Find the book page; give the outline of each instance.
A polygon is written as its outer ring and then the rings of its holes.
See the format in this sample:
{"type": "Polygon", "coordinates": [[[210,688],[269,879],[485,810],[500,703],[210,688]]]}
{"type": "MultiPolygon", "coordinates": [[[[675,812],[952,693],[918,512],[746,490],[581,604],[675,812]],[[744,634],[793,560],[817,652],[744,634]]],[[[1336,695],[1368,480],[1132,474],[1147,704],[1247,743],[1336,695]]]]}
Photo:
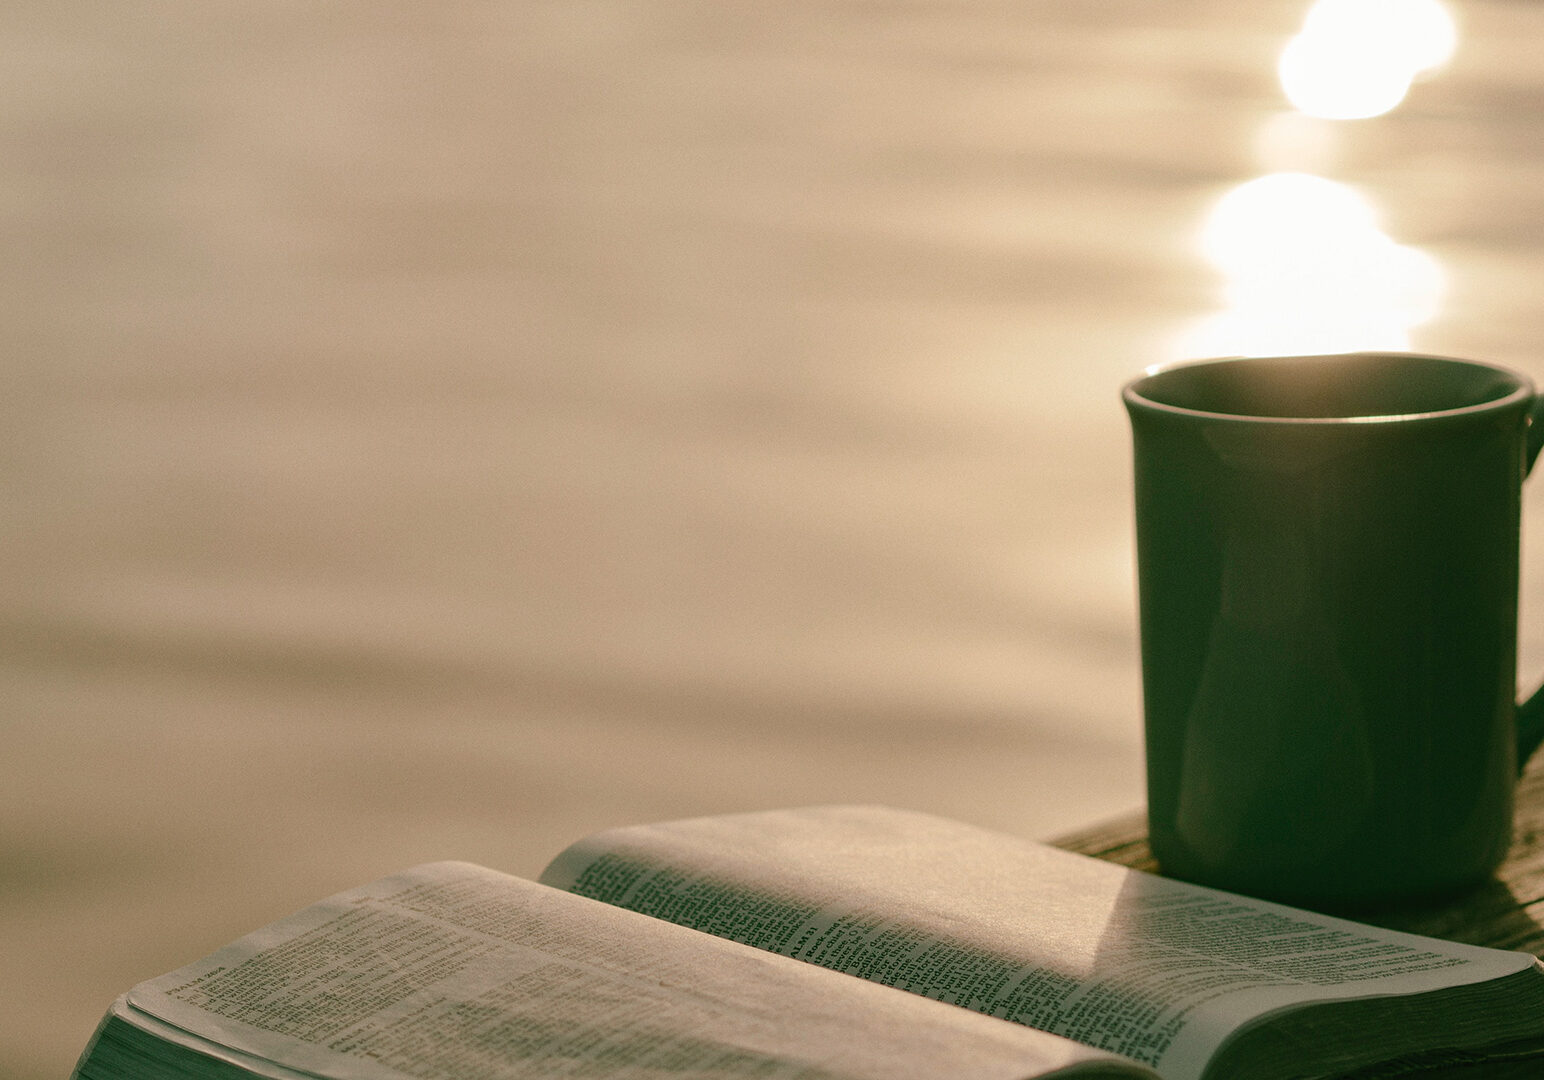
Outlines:
{"type": "Polygon", "coordinates": [[[561,854],[541,877],[549,884],[847,973],[1073,1038],[1149,1064],[1171,1080],[1196,1080],[1224,1038],[1252,1019],[1294,1003],[1418,991],[1494,978],[1537,964],[1531,956],[1432,941],[1191,886],[931,816],[875,807],[827,807],[719,817],[614,830],[580,842],[561,854]]]}
{"type": "Polygon", "coordinates": [[[1068,1042],[930,1002],[468,864],[444,863],[421,867],[335,897],[236,942],[196,964],[137,987],[128,996],[128,1008],[186,1033],[190,1046],[208,1042],[308,1073],[341,1080],[497,1078],[754,1078],[758,1080],[1016,1080],[1039,1075],[1152,1076],[1068,1042]]]}

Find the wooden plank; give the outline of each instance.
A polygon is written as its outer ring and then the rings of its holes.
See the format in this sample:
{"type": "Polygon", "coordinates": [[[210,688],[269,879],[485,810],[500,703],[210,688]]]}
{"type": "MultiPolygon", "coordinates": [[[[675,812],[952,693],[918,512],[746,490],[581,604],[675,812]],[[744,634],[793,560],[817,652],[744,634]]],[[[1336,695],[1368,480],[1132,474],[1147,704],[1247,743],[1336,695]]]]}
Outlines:
{"type": "MultiPolygon", "coordinates": [[[[1449,900],[1358,913],[1355,918],[1375,925],[1461,942],[1544,954],[1544,760],[1529,769],[1519,785],[1512,846],[1507,859],[1493,879],[1464,894],[1449,900]]],[[[1151,872],[1159,871],[1148,845],[1145,816],[1132,813],[1053,840],[1059,847],[1151,872]]]]}

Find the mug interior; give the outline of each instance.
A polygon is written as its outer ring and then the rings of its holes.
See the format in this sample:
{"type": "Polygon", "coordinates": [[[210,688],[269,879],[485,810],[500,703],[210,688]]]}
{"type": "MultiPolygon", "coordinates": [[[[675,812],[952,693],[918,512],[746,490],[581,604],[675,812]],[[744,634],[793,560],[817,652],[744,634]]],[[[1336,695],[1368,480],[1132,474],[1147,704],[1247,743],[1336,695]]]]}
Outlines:
{"type": "Polygon", "coordinates": [[[1179,365],[1142,378],[1127,389],[1136,402],[1201,413],[1276,419],[1351,419],[1418,415],[1464,410],[1497,403],[1532,391],[1526,379],[1499,367],[1445,358],[1395,354],[1351,354],[1336,356],[1278,357],[1224,360],[1179,365]]]}

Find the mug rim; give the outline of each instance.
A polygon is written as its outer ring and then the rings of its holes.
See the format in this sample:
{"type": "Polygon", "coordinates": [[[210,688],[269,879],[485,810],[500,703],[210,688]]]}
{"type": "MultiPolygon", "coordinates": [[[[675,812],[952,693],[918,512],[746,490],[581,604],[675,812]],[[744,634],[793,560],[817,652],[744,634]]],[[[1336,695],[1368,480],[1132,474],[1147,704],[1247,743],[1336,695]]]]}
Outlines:
{"type": "Polygon", "coordinates": [[[1341,353],[1293,354],[1248,356],[1228,356],[1176,361],[1153,365],[1123,385],[1121,395],[1126,406],[1181,417],[1228,422],[1279,425],[1362,425],[1414,420],[1469,416],[1509,407],[1536,397],[1533,382],[1527,375],[1505,366],[1489,362],[1441,355],[1400,351],[1361,350],[1341,353]],[[1514,388],[1501,396],[1468,405],[1430,411],[1343,416],[1287,416],[1212,411],[1171,404],[1146,396],[1140,388],[1155,378],[1172,372],[1252,362],[1289,361],[1329,362],[1356,359],[1421,360],[1485,370],[1509,380],[1514,388]]]}

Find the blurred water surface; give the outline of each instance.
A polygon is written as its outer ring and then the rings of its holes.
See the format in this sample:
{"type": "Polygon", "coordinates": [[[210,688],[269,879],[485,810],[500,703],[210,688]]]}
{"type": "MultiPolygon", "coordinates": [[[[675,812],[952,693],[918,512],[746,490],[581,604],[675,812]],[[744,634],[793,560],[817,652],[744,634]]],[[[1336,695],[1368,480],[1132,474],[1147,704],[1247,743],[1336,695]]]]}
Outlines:
{"type": "MultiPolygon", "coordinates": [[[[1544,277],[1544,8],[1495,0],[1455,4],[1452,59],[1407,83],[1392,111],[1357,121],[1314,118],[1286,98],[1277,65],[1306,28],[1307,3],[740,2],[126,3],[10,3],[0,15],[0,307],[0,1074],[26,1080],[62,1075],[114,994],[324,894],[417,861],[458,856],[529,876],[578,834],[627,821],[811,802],[879,800],[1031,835],[1050,834],[1142,802],[1123,379],[1151,363],[1196,353],[1385,347],[1474,355],[1543,375],[1544,277]]],[[[1544,659],[1543,548],[1530,543],[1524,611],[1524,678],[1544,659]]]]}

